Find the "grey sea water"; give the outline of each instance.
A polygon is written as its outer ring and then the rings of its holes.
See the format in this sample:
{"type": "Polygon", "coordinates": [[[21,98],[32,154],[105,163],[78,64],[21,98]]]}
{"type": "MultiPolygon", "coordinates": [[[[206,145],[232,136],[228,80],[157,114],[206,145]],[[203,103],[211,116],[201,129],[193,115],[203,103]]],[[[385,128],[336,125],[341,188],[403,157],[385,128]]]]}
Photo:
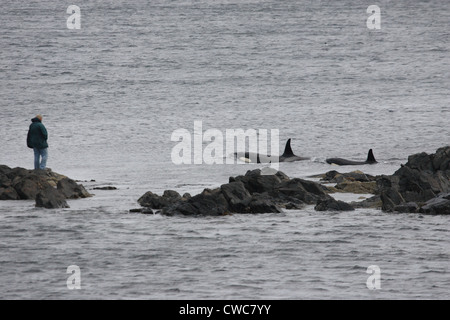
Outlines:
{"type": "MultiPolygon", "coordinates": [[[[312,157],[310,161],[282,164],[280,170],[292,177],[305,177],[335,169],[342,171],[361,170],[370,174],[393,174],[411,153],[430,152],[449,144],[450,128],[450,6],[447,0],[421,1],[340,1],[249,0],[149,1],[83,1],[63,2],[43,1],[2,1],[0,13],[0,82],[1,138],[0,165],[33,168],[33,155],[24,143],[31,117],[41,112],[50,135],[49,168],[84,182],[96,197],[68,202],[71,209],[48,211],[34,208],[34,202],[0,202],[0,299],[450,299],[450,262],[449,217],[382,213],[368,208],[340,214],[316,212],[313,207],[281,214],[237,215],[215,218],[148,216],[127,213],[146,190],[160,193],[167,189],[193,194],[226,183],[229,177],[243,174],[257,165],[173,165],[171,133],[183,127],[193,133],[195,121],[202,121],[204,129],[279,129],[281,146],[290,137],[295,154],[312,157]],[[369,148],[373,148],[378,165],[337,168],[324,163],[327,157],[365,159],[369,148]],[[81,9],[81,30],[68,30],[66,8],[73,3],[81,9]],[[367,29],[367,6],[375,4],[381,8],[381,30],[367,29]],[[67,289],[67,266],[78,265],[81,271],[81,290],[67,289]],[[381,290],[367,289],[368,266],[380,266],[381,290]],[[114,192],[93,190],[94,186],[116,185],[114,192]]],[[[338,199],[353,200],[359,196],[341,195],[338,199]]]]}

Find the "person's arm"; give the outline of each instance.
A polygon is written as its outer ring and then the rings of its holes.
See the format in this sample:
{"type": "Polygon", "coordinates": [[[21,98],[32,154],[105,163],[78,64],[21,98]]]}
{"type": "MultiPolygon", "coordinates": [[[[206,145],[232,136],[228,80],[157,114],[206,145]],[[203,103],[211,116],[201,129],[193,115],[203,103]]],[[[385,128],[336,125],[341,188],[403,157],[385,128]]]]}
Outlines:
{"type": "Polygon", "coordinates": [[[41,132],[45,140],[47,141],[48,137],[48,133],[44,125],[42,123],[40,127],[41,131],[41,132]]]}
{"type": "Polygon", "coordinates": [[[32,148],[31,142],[31,138],[30,131],[28,131],[27,138],[27,146],[30,148],[32,148]]]}

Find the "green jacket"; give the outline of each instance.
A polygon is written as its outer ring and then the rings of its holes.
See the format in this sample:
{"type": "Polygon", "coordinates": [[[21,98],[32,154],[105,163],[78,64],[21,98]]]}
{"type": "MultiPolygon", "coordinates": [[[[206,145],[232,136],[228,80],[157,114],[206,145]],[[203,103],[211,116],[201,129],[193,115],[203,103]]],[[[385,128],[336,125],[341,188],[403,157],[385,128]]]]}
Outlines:
{"type": "Polygon", "coordinates": [[[27,137],[27,144],[29,148],[34,148],[43,149],[48,148],[47,139],[48,139],[48,135],[47,131],[45,127],[38,118],[33,118],[35,119],[31,119],[32,123],[29,128],[29,131],[27,137]]]}

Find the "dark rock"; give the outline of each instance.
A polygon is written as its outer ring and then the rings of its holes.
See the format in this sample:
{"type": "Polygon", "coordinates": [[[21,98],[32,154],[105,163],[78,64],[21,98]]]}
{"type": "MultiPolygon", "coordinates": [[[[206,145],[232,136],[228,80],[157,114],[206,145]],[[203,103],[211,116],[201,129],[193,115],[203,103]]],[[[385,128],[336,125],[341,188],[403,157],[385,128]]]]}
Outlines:
{"type": "Polygon", "coordinates": [[[392,189],[393,190],[388,190],[387,192],[383,192],[380,194],[380,198],[382,202],[382,210],[388,212],[392,212],[396,206],[406,202],[402,196],[399,192],[392,189]]]}
{"type": "Polygon", "coordinates": [[[448,194],[443,194],[426,202],[419,210],[420,213],[427,214],[450,214],[450,193],[446,193],[448,194]]]}
{"type": "Polygon", "coordinates": [[[347,173],[340,173],[337,171],[333,170],[328,172],[321,176],[321,181],[332,183],[336,183],[351,182],[355,181],[364,182],[369,182],[376,181],[376,177],[369,175],[366,174],[360,171],[355,171],[347,173]]]}
{"type": "Polygon", "coordinates": [[[433,155],[428,155],[427,153],[423,152],[421,153],[415,154],[408,157],[408,161],[406,165],[407,167],[411,169],[415,169],[419,171],[428,171],[432,172],[434,171],[433,162],[433,155]]]}
{"type": "MultiPolygon", "coordinates": [[[[436,154],[419,153],[408,157],[408,162],[404,165],[391,176],[383,176],[377,180],[377,186],[383,203],[382,208],[385,211],[412,210],[406,212],[417,212],[417,209],[410,203],[414,203],[420,207],[441,193],[446,193],[450,192],[450,172],[449,168],[450,158],[450,146],[436,150],[436,154]]],[[[427,211],[428,207],[423,210],[427,211]]]]}
{"type": "Polygon", "coordinates": [[[191,198],[192,197],[189,193],[185,193],[185,195],[184,193],[181,200],[187,200],[191,198]]]}
{"type": "Polygon", "coordinates": [[[351,205],[343,201],[332,199],[326,199],[322,200],[322,199],[318,200],[318,201],[314,209],[317,211],[353,211],[354,209],[351,205]]]}
{"type": "Polygon", "coordinates": [[[394,206],[393,210],[394,212],[403,213],[416,213],[419,208],[419,206],[414,202],[407,202],[409,203],[404,203],[397,205],[394,206]]]}
{"type": "Polygon", "coordinates": [[[251,198],[244,212],[236,212],[239,213],[251,213],[255,214],[264,213],[281,213],[282,209],[277,206],[274,201],[273,201],[269,198],[263,196],[265,195],[258,194],[254,194],[251,198]]]}
{"type": "Polygon", "coordinates": [[[289,181],[290,179],[287,175],[280,171],[279,171],[275,174],[282,182],[285,181],[289,181]]]}
{"type": "Polygon", "coordinates": [[[216,216],[223,215],[229,213],[228,203],[222,193],[220,189],[211,190],[206,188],[202,193],[191,198],[186,201],[180,201],[176,203],[169,207],[163,208],[162,213],[166,215],[175,215],[179,214],[184,215],[207,215],[216,216]]]}
{"type": "Polygon", "coordinates": [[[150,215],[154,214],[154,211],[151,209],[147,207],[143,208],[133,209],[129,210],[130,213],[135,213],[150,214],[150,215]]]}
{"type": "MultiPolygon", "coordinates": [[[[294,179],[295,181],[293,182],[297,183],[301,183],[303,187],[307,192],[311,193],[320,197],[328,198],[329,197],[327,193],[326,192],[326,188],[319,184],[315,182],[307,180],[301,179],[294,179]]],[[[289,184],[289,183],[294,180],[291,180],[287,182],[282,184],[282,187],[289,184]]]]}
{"type": "MultiPolygon", "coordinates": [[[[219,188],[214,190],[206,189],[200,194],[193,197],[186,195],[171,204],[167,204],[162,205],[162,213],[166,215],[174,215],[178,214],[185,215],[210,215],[217,216],[232,213],[278,213],[282,211],[277,204],[277,200],[269,196],[267,192],[262,194],[258,193],[250,194],[241,181],[236,181],[223,185],[219,188]]],[[[140,199],[140,203],[146,204],[149,200],[152,204],[156,198],[159,202],[161,197],[155,196],[153,193],[149,192],[140,199]]]]}
{"type": "Polygon", "coordinates": [[[227,201],[230,209],[237,212],[245,210],[245,208],[251,200],[252,196],[241,181],[233,182],[221,186],[221,191],[223,195],[227,201]]]}
{"type": "Polygon", "coordinates": [[[344,181],[342,182],[337,184],[335,188],[339,191],[342,192],[352,193],[357,194],[375,194],[377,191],[377,186],[376,181],[365,182],[357,181],[344,181]]]}
{"type": "Polygon", "coordinates": [[[57,183],[57,189],[68,199],[72,199],[87,198],[93,196],[87,192],[83,185],[78,185],[75,181],[68,178],[64,178],[57,183]]]}
{"type": "Polygon", "coordinates": [[[342,176],[339,172],[335,170],[333,170],[326,172],[323,176],[322,174],[322,179],[320,180],[324,181],[333,182],[333,183],[337,182],[336,179],[336,177],[342,176]]]}
{"type": "Polygon", "coordinates": [[[382,211],[392,212],[395,206],[405,202],[404,198],[402,196],[399,192],[399,177],[395,176],[387,176],[383,175],[377,180],[377,184],[380,194],[380,198],[382,202],[382,211]]]}
{"type": "Polygon", "coordinates": [[[284,204],[284,208],[288,210],[299,210],[304,208],[304,203],[292,202],[286,202],[288,203],[284,204]]]}
{"type": "Polygon", "coordinates": [[[150,191],[148,191],[142,196],[138,199],[138,202],[141,206],[146,207],[150,207],[154,208],[159,207],[161,196],[157,195],[150,191]]]}
{"type": "Polygon", "coordinates": [[[17,167],[17,168],[10,169],[8,173],[7,174],[8,177],[12,180],[16,178],[20,178],[19,179],[29,175],[36,174],[36,171],[29,170],[22,168],[17,167]]]}
{"type": "Polygon", "coordinates": [[[447,198],[443,198],[427,204],[420,208],[425,203],[441,192],[450,192],[450,147],[437,149],[436,154],[430,155],[423,153],[410,156],[407,163],[390,176],[380,176],[374,177],[358,171],[342,174],[336,171],[331,171],[322,176],[322,181],[338,183],[333,190],[355,193],[371,193],[376,195],[361,202],[346,203],[334,199],[327,194],[331,191],[326,187],[314,182],[297,178],[291,179],[280,171],[270,175],[261,174],[261,170],[248,171],[244,176],[230,177],[229,183],[213,190],[206,189],[200,194],[193,197],[186,195],[182,197],[174,191],[166,191],[162,197],[149,192],[138,200],[141,206],[162,209],[162,214],[205,215],[222,215],[230,213],[258,213],[281,212],[281,208],[294,209],[302,208],[306,204],[315,204],[315,210],[354,210],[354,208],[381,208],[385,211],[410,212],[424,211],[445,212],[447,198]]]}
{"type": "Polygon", "coordinates": [[[178,192],[171,190],[167,190],[163,193],[163,197],[169,199],[180,199],[180,194],[178,192]]]}
{"type": "Polygon", "coordinates": [[[17,177],[13,179],[13,187],[16,191],[19,196],[21,200],[35,200],[38,193],[43,190],[51,186],[44,178],[37,175],[30,174],[25,176],[18,175],[17,177]]]}
{"type": "Polygon", "coordinates": [[[253,195],[246,197],[240,201],[232,202],[229,201],[229,212],[232,213],[248,214],[271,213],[280,213],[283,211],[278,204],[278,200],[273,198],[267,193],[260,194],[255,192],[253,195]]]}
{"type": "Polygon", "coordinates": [[[166,190],[162,196],[157,195],[151,192],[148,192],[141,197],[138,201],[139,204],[144,207],[148,207],[154,209],[162,209],[171,205],[181,200],[182,198],[178,192],[170,190],[166,190]]]}
{"type": "MultiPolygon", "coordinates": [[[[282,172],[277,172],[272,175],[261,174],[261,170],[247,171],[246,176],[231,177],[228,183],[214,190],[206,189],[200,194],[195,196],[186,195],[181,198],[178,193],[168,191],[161,197],[149,192],[143,195],[138,201],[143,207],[151,207],[157,209],[162,209],[162,214],[169,215],[209,215],[216,216],[235,213],[246,214],[271,213],[282,213],[282,208],[291,209],[300,209],[306,204],[316,204],[318,200],[325,200],[332,199],[327,193],[326,188],[315,182],[299,179],[291,179],[282,172]],[[172,201],[165,201],[168,197],[172,201]]],[[[349,209],[339,203],[341,209],[349,209]]]]}
{"type": "Polygon", "coordinates": [[[230,179],[231,182],[238,182],[238,181],[242,182],[250,194],[257,193],[272,192],[274,188],[280,184],[282,180],[280,178],[284,179],[285,174],[265,175],[261,175],[261,170],[257,169],[257,170],[248,171],[245,176],[240,176],[230,179]]]}
{"type": "Polygon", "coordinates": [[[0,175],[8,175],[8,174],[12,169],[9,167],[5,165],[0,165],[0,175]]]}
{"type": "Polygon", "coordinates": [[[117,188],[113,186],[106,186],[104,187],[95,187],[92,189],[97,190],[101,190],[108,191],[117,190],[117,188]]]}
{"type": "Polygon", "coordinates": [[[321,183],[336,183],[335,187],[328,186],[326,191],[329,193],[341,192],[359,194],[374,194],[378,193],[377,182],[376,184],[377,177],[372,176],[364,173],[360,171],[355,171],[347,173],[340,173],[334,170],[326,173],[322,175],[316,176],[321,178],[321,183]]]}
{"type": "Polygon", "coordinates": [[[5,174],[1,172],[0,173],[0,187],[2,187],[7,188],[11,186],[11,179],[5,174]]]}
{"type": "Polygon", "coordinates": [[[274,194],[276,198],[283,198],[287,197],[302,201],[303,203],[310,204],[314,204],[320,199],[329,199],[331,198],[324,190],[322,186],[314,182],[301,179],[295,178],[288,181],[281,183],[272,194],[274,194]]]}
{"type": "Polygon", "coordinates": [[[44,179],[52,186],[56,188],[59,181],[64,179],[68,177],[65,176],[54,172],[49,168],[48,168],[44,170],[37,170],[31,171],[32,173],[33,174],[43,178],[44,179]]]}
{"type": "Polygon", "coordinates": [[[0,164],[0,200],[36,200],[36,205],[40,207],[49,208],[61,208],[68,207],[65,198],[82,198],[91,196],[82,185],[78,185],[73,181],[64,176],[54,172],[50,169],[42,170],[29,170],[22,168],[10,168],[0,164]],[[59,190],[55,189],[58,184],[59,190]]]}
{"type": "Polygon", "coordinates": [[[351,202],[352,207],[357,208],[362,208],[369,209],[367,208],[377,209],[381,209],[382,205],[381,196],[379,195],[375,195],[371,197],[362,201],[356,202],[351,202]]]}
{"type": "Polygon", "coordinates": [[[441,190],[439,184],[435,179],[435,175],[430,172],[425,172],[412,169],[406,166],[398,169],[394,175],[399,177],[398,190],[402,195],[406,202],[411,202],[409,201],[417,202],[426,201],[436,196],[441,190]]]}
{"type": "Polygon", "coordinates": [[[305,207],[306,203],[303,201],[299,199],[285,194],[280,193],[274,197],[267,195],[266,197],[270,198],[274,204],[275,204],[279,207],[284,208],[289,210],[293,209],[293,210],[297,209],[301,209],[305,207]]]}
{"type": "MultiPolygon", "coordinates": [[[[282,212],[282,208],[293,208],[297,209],[302,207],[305,203],[300,199],[316,200],[323,196],[327,196],[322,187],[316,183],[304,180],[292,180],[280,171],[273,175],[262,175],[260,170],[247,171],[246,176],[231,177],[228,184],[222,185],[219,189],[211,190],[206,189],[202,194],[180,201],[163,209],[163,214],[206,215],[221,215],[231,213],[278,213],[282,212]],[[301,187],[301,190],[296,193],[295,189],[301,187]]],[[[146,203],[141,198],[140,203],[146,203]]],[[[146,193],[148,196],[153,194],[146,193]]]]}
{"type": "Polygon", "coordinates": [[[69,208],[68,203],[67,205],[66,199],[63,193],[56,189],[50,186],[49,186],[39,192],[36,197],[36,207],[38,207],[50,209],[65,208],[69,208]]]}
{"type": "Polygon", "coordinates": [[[443,171],[450,170],[450,148],[446,147],[442,147],[444,148],[439,148],[436,152],[433,158],[433,167],[435,171],[439,171],[437,170],[443,171]]]}
{"type": "Polygon", "coordinates": [[[7,188],[0,187],[0,200],[20,200],[20,196],[17,193],[15,189],[11,187],[5,187],[7,188]]]}

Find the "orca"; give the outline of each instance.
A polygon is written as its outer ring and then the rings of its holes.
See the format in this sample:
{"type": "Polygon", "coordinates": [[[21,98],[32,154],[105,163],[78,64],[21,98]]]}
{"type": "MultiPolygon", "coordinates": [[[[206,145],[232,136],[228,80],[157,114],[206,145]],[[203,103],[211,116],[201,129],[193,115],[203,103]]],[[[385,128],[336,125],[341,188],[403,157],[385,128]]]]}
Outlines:
{"type": "Polygon", "coordinates": [[[377,162],[373,154],[373,152],[371,148],[368,153],[368,155],[366,161],[355,161],[339,158],[330,158],[325,161],[329,164],[333,164],[342,166],[345,165],[359,165],[372,164],[376,164],[377,162]]]}
{"type": "Polygon", "coordinates": [[[280,157],[279,161],[282,162],[292,162],[297,161],[308,160],[311,158],[307,157],[301,157],[294,154],[291,147],[291,139],[288,139],[287,143],[286,144],[284,152],[280,157]]]}
{"type": "MultiPolygon", "coordinates": [[[[270,158],[270,155],[262,155],[258,153],[257,154],[253,153],[246,152],[244,153],[234,153],[235,157],[245,162],[252,163],[256,158],[256,163],[270,163],[273,159],[270,158]]],[[[309,160],[309,157],[301,157],[294,154],[291,147],[291,139],[288,139],[283,154],[279,157],[278,162],[292,162],[305,160],[309,160]]]]}

